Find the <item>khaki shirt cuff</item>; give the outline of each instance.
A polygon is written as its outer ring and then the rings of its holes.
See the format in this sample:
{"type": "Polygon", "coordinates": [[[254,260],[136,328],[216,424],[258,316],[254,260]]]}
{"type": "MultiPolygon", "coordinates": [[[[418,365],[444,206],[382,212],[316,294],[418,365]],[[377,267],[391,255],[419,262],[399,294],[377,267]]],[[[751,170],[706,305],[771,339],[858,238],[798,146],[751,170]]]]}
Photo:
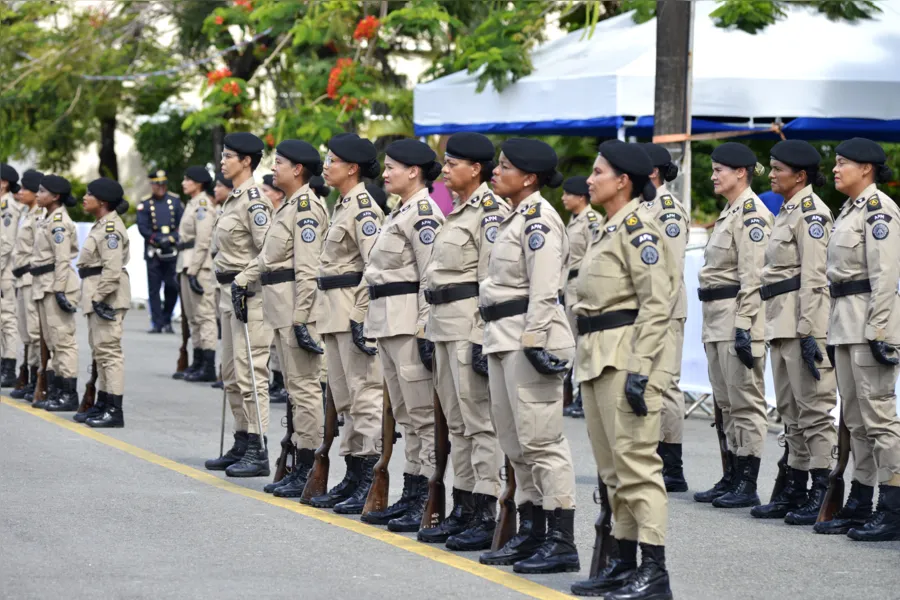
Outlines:
{"type": "Polygon", "coordinates": [[[426,333],[425,330],[425,325],[420,323],[417,327],[416,336],[417,338],[426,339],[427,339],[426,333]]]}
{"type": "Polygon", "coordinates": [[[293,316],[293,324],[304,324],[304,325],[308,324],[309,315],[309,311],[294,311],[293,316]]]}
{"type": "Polygon", "coordinates": [[[885,341],[885,333],[884,329],[878,329],[871,325],[867,325],[865,329],[865,339],[872,341],[885,341]]]}
{"type": "Polygon", "coordinates": [[[535,348],[546,348],[547,338],[547,334],[542,332],[527,332],[522,335],[521,342],[524,348],[534,347],[535,348]]]}
{"type": "Polygon", "coordinates": [[[738,329],[751,330],[751,319],[746,317],[736,316],[734,322],[734,327],[738,329]]]}
{"type": "Polygon", "coordinates": [[[249,286],[249,282],[247,276],[242,272],[237,274],[234,280],[235,284],[240,287],[245,287],[245,288],[249,286]]]}
{"type": "Polygon", "coordinates": [[[807,323],[801,322],[798,326],[797,332],[800,337],[806,337],[811,335],[812,331],[811,326],[807,323]]]}
{"type": "Polygon", "coordinates": [[[650,360],[638,358],[639,357],[632,356],[627,360],[626,369],[629,372],[647,376],[649,376],[652,365],[650,360]]]}
{"type": "Polygon", "coordinates": [[[358,309],[354,309],[350,312],[349,319],[352,321],[359,323],[364,323],[366,315],[364,311],[358,309]]]}

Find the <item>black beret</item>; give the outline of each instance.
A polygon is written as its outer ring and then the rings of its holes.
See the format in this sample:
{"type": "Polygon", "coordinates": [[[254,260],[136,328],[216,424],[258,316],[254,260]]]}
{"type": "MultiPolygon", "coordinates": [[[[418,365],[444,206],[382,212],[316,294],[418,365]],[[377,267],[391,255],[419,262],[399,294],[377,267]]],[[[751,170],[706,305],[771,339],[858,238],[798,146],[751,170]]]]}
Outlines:
{"type": "Polygon", "coordinates": [[[308,167],[315,174],[320,174],[322,161],[321,157],[317,149],[310,144],[304,141],[292,139],[288,139],[281,142],[276,148],[276,152],[289,160],[295,164],[300,164],[308,167]],[[319,172],[315,173],[317,165],[319,172]]]}
{"type": "Polygon", "coordinates": [[[44,175],[40,185],[45,188],[48,192],[62,196],[68,196],[71,192],[71,186],[68,180],[60,176],[54,175],[44,175]]]}
{"type": "Polygon", "coordinates": [[[99,178],[88,184],[87,191],[92,195],[99,200],[115,205],[121,201],[124,194],[124,190],[118,182],[108,178],[99,178]]]}
{"type": "Polygon", "coordinates": [[[653,143],[645,143],[641,145],[645,151],[649,156],[654,167],[662,167],[672,162],[672,158],[670,152],[664,146],[653,143]]]}
{"type": "Polygon", "coordinates": [[[328,148],[337,156],[344,161],[361,165],[365,165],[375,162],[377,158],[377,152],[372,142],[353,133],[346,133],[337,135],[331,138],[328,143],[328,148]]]}
{"type": "Polygon", "coordinates": [[[0,179],[5,180],[9,183],[9,188],[11,192],[15,193],[20,189],[18,184],[19,176],[18,172],[11,166],[5,163],[0,163],[0,179]]]}
{"type": "Polygon", "coordinates": [[[446,149],[446,155],[477,162],[493,161],[496,149],[490,139],[480,133],[468,132],[461,132],[451,135],[447,142],[446,149]]]}
{"type": "Polygon", "coordinates": [[[211,182],[212,178],[206,168],[199,166],[190,166],[185,171],[184,176],[193,181],[200,184],[207,184],[211,182]]]}
{"type": "Polygon", "coordinates": [[[615,169],[630,176],[641,177],[649,177],[653,171],[654,166],[648,154],[641,144],[627,143],[615,140],[602,143],[598,148],[599,154],[605,158],[615,169]]]}
{"type": "Polygon", "coordinates": [[[366,184],[366,190],[378,206],[382,208],[384,212],[387,212],[386,208],[387,206],[387,196],[382,187],[372,184],[366,184]]]}
{"type": "Polygon", "coordinates": [[[711,154],[712,161],[732,168],[746,168],[750,169],[754,168],[757,163],[757,158],[751,149],[745,145],[734,142],[726,142],[716,147],[711,154]]]}
{"type": "Polygon", "coordinates": [[[281,193],[284,194],[284,191],[276,185],[274,183],[274,178],[273,174],[267,174],[263,176],[263,183],[268,186],[281,193]]]}
{"type": "Polygon", "coordinates": [[[216,182],[220,183],[229,189],[233,189],[233,184],[231,180],[225,177],[221,172],[216,172],[216,182]]]}
{"type": "Polygon", "coordinates": [[[886,155],[882,147],[878,144],[868,139],[856,137],[845,141],[838,145],[835,150],[836,154],[844,157],[858,163],[883,164],[886,162],[886,155]]]}
{"type": "Polygon", "coordinates": [[[25,171],[21,179],[21,186],[26,189],[32,192],[37,193],[44,173],[31,169],[25,171]]]}
{"type": "Polygon", "coordinates": [[[226,135],[224,139],[224,146],[241,154],[248,155],[261,154],[264,148],[264,144],[262,140],[254,134],[246,132],[237,132],[226,135]]]}
{"type": "Polygon", "coordinates": [[[589,196],[589,189],[587,183],[587,177],[581,176],[574,176],[566,179],[563,183],[563,190],[568,193],[581,196],[589,196]]]}
{"type": "Polygon", "coordinates": [[[167,183],[167,175],[165,170],[159,169],[147,174],[150,181],[154,183],[167,183]]]}
{"type": "Polygon", "coordinates": [[[774,145],[770,152],[771,157],[797,169],[803,169],[817,167],[821,161],[821,156],[817,150],[812,145],[805,141],[799,140],[783,140],[774,145]]]}
{"type": "Polygon", "coordinates": [[[387,156],[408,166],[422,166],[429,165],[434,162],[436,155],[434,151],[426,144],[416,139],[409,138],[396,141],[387,146],[385,152],[387,156]]]}
{"type": "Polygon", "coordinates": [[[517,168],[528,173],[539,174],[555,170],[558,163],[557,153],[545,142],[539,140],[524,138],[511,138],[503,143],[501,150],[508,160],[517,168]]]}

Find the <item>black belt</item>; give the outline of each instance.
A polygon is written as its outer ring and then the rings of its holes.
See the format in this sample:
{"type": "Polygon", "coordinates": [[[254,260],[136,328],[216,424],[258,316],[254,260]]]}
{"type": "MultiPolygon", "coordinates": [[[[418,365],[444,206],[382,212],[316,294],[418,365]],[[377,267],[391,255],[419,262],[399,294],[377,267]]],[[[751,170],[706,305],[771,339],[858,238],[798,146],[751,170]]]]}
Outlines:
{"type": "Polygon", "coordinates": [[[799,275],[771,284],[761,286],[760,291],[760,295],[763,300],[767,300],[773,297],[794,291],[799,290],[801,286],[801,277],[799,275]]]}
{"type": "Polygon", "coordinates": [[[221,284],[228,284],[233,282],[237,276],[238,272],[216,272],[215,275],[217,282],[221,284]]]}
{"type": "Polygon", "coordinates": [[[271,285],[295,281],[295,274],[293,269],[283,269],[269,272],[265,272],[261,274],[261,282],[263,286],[271,285]]]}
{"type": "Polygon", "coordinates": [[[528,308],[529,301],[526,297],[521,299],[516,299],[486,306],[480,306],[479,309],[480,314],[485,322],[493,321],[508,317],[526,313],[528,308]]]}
{"type": "Polygon", "coordinates": [[[176,249],[178,250],[193,249],[195,246],[195,241],[192,241],[188,242],[180,242],[176,244],[176,249]]]}
{"type": "Polygon", "coordinates": [[[30,272],[33,276],[40,275],[52,272],[55,270],[55,264],[49,264],[30,268],[30,272]]]}
{"type": "Polygon", "coordinates": [[[30,264],[17,268],[12,270],[12,275],[17,278],[21,277],[25,274],[30,272],[31,266],[30,264]]]}
{"type": "Polygon", "coordinates": [[[729,285],[731,286],[726,286],[711,288],[698,288],[698,297],[701,302],[705,302],[725,299],[736,298],[741,289],[740,285],[729,285]]]}
{"type": "Polygon", "coordinates": [[[579,269],[571,269],[568,274],[568,278],[566,278],[570,281],[578,276],[579,272],[579,269]]]}
{"type": "Polygon", "coordinates": [[[479,296],[479,287],[478,283],[465,283],[463,284],[457,284],[434,290],[425,290],[424,294],[426,300],[429,304],[436,305],[448,303],[479,296]]]}
{"type": "Polygon", "coordinates": [[[318,289],[323,290],[342,288],[355,287],[362,281],[363,272],[354,272],[345,274],[332,276],[317,277],[317,285],[318,289]]]}
{"type": "Polygon", "coordinates": [[[420,286],[419,282],[395,282],[391,283],[376,285],[372,285],[368,287],[370,300],[374,300],[379,298],[400,295],[413,294],[418,293],[420,286]]]}
{"type": "Polygon", "coordinates": [[[638,314],[638,310],[617,310],[591,316],[578,316],[576,320],[578,335],[585,335],[594,332],[623,327],[632,324],[636,321],[638,314]]]}
{"type": "Polygon", "coordinates": [[[78,269],[78,273],[79,277],[83,279],[87,277],[96,276],[102,273],[102,266],[97,266],[95,267],[84,267],[78,269]]]}
{"type": "Polygon", "coordinates": [[[860,280],[852,280],[843,282],[831,283],[829,287],[830,294],[832,298],[836,298],[853,295],[872,292],[869,279],[862,279],[860,280]]]}

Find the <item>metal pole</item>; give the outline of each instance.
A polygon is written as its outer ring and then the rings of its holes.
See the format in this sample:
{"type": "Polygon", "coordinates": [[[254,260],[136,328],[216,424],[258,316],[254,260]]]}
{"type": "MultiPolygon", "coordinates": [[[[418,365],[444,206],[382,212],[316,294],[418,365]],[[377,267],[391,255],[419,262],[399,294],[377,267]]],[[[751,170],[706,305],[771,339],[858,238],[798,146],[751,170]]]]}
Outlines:
{"type": "Polygon", "coordinates": [[[267,447],[266,438],[262,426],[257,387],[253,365],[253,361],[248,324],[244,321],[243,325],[244,335],[247,348],[248,360],[250,371],[250,376],[252,387],[252,392],[256,411],[259,433],[265,447],[267,447]]]}
{"type": "Polygon", "coordinates": [[[222,412],[221,422],[220,445],[220,457],[224,456],[224,445],[225,425],[226,415],[227,393],[224,389],[224,385],[223,387],[222,412]]]}

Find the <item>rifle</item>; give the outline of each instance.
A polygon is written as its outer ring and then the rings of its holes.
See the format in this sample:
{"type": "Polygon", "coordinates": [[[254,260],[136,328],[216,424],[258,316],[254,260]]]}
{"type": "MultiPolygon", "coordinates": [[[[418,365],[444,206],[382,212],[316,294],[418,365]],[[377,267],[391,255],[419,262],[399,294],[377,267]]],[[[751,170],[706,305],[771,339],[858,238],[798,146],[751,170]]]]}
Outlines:
{"type": "Polygon", "coordinates": [[[445,507],[446,493],[444,481],[449,452],[449,434],[447,421],[440,404],[438,395],[435,390],[434,397],[435,437],[435,470],[428,482],[428,496],[422,517],[421,528],[426,529],[435,527],[445,519],[445,507]]]}
{"type": "Polygon", "coordinates": [[[370,488],[362,514],[367,514],[371,512],[384,510],[387,506],[389,490],[389,475],[388,466],[390,461],[395,440],[395,420],[392,412],[391,401],[386,381],[383,386],[382,454],[374,466],[374,475],[372,484],[370,488]]]}
{"type": "Polygon", "coordinates": [[[491,550],[496,551],[503,547],[516,533],[516,511],[515,496],[516,488],[515,473],[509,458],[505,456],[505,463],[500,473],[500,479],[507,481],[499,500],[499,515],[492,542],[491,550]]]}
{"type": "Polygon", "coordinates": [[[188,367],[188,355],[187,346],[190,335],[190,331],[185,312],[184,303],[183,298],[181,302],[181,325],[182,343],[179,352],[176,369],[176,374],[183,373],[188,367]]]}
{"type": "Polygon", "coordinates": [[[845,422],[842,409],[839,423],[837,457],[837,461],[829,476],[829,485],[817,519],[820,522],[832,520],[834,516],[842,507],[844,496],[844,473],[849,459],[850,449],[850,432],[845,422]]]}
{"type": "Polygon", "coordinates": [[[80,404],[77,410],[77,413],[83,413],[85,412],[94,406],[96,397],[96,383],[98,376],[98,372],[96,360],[93,360],[91,367],[91,376],[85,387],[85,390],[80,404]]]}
{"type": "Polygon", "coordinates": [[[28,366],[28,345],[27,342],[24,347],[23,361],[16,381],[14,389],[19,390],[25,388],[28,382],[29,371],[28,366]]]}
{"type": "Polygon", "coordinates": [[[572,404],[574,397],[574,387],[572,379],[574,375],[573,369],[570,369],[566,374],[563,380],[563,408],[567,407],[572,404]]]}
{"type": "Polygon", "coordinates": [[[39,322],[40,348],[40,362],[39,371],[32,402],[42,401],[46,399],[47,389],[47,380],[46,373],[50,353],[44,337],[42,325],[39,322]]]}
{"type": "Polygon", "coordinates": [[[294,457],[294,446],[291,440],[294,430],[293,421],[292,423],[293,412],[290,400],[286,404],[286,432],[280,443],[281,447],[281,453],[276,462],[276,466],[273,481],[280,481],[288,474],[292,471],[295,465],[293,460],[291,460],[291,465],[288,465],[288,459],[294,457]]]}
{"type": "Polygon", "coordinates": [[[611,558],[615,558],[618,553],[618,547],[612,535],[612,527],[611,523],[612,511],[607,488],[598,474],[598,486],[594,494],[594,502],[600,506],[600,512],[595,523],[595,540],[590,569],[590,578],[596,578],[602,570],[607,567],[611,558]]]}
{"type": "Polygon", "coordinates": [[[776,498],[782,493],[787,481],[787,472],[789,453],[789,447],[786,436],[787,432],[785,427],[784,451],[782,456],[777,463],[778,467],[778,472],[770,499],[770,503],[774,503],[776,498]]]}
{"type": "Polygon", "coordinates": [[[308,503],[312,498],[326,494],[330,465],[329,452],[337,433],[337,414],[332,392],[330,385],[326,384],[325,393],[325,414],[323,439],[321,445],[315,452],[315,459],[302,494],[301,502],[308,503]]]}
{"type": "Polygon", "coordinates": [[[724,417],[721,409],[713,396],[714,408],[714,425],[718,439],[721,462],[722,464],[723,474],[728,472],[729,468],[728,447],[727,438],[724,429],[724,417]]]}

